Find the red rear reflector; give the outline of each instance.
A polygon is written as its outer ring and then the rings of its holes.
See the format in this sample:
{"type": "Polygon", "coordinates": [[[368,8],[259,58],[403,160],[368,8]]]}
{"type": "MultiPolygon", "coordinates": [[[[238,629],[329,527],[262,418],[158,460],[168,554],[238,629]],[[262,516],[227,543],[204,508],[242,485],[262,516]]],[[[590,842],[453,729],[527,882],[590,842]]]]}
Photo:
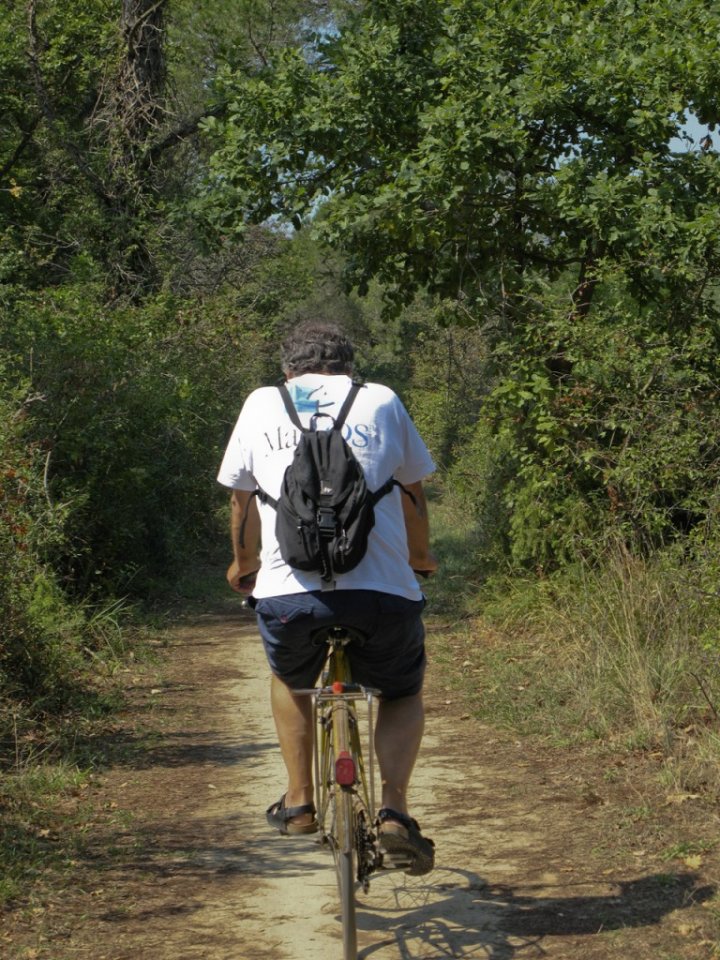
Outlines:
{"type": "Polygon", "coordinates": [[[336,760],[335,765],[335,770],[336,782],[342,786],[350,786],[354,784],[356,780],[355,762],[348,752],[343,751],[336,760]]]}
{"type": "Polygon", "coordinates": [[[345,688],[345,684],[340,681],[335,681],[332,685],[332,692],[335,694],[340,694],[344,692],[345,688]]]}

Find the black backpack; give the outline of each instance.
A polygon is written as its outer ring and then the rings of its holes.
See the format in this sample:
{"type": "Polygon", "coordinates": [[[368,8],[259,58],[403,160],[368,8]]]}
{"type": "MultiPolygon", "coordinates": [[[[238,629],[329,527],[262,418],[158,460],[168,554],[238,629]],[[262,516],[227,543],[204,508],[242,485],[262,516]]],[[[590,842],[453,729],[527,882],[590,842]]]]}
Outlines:
{"type": "MultiPolygon", "coordinates": [[[[280,496],[277,501],[260,488],[254,492],[262,502],[270,504],[277,512],[276,535],[283,560],[294,569],[320,572],[324,590],[332,587],[335,575],[355,569],[366,553],[369,535],[375,523],[375,504],[396,486],[404,487],[392,477],[373,493],[368,490],[363,470],[342,434],[342,428],[362,384],[354,381],[338,415],[330,429],[317,430],[317,418],[328,414],[314,414],[309,428],[303,427],[286,386],[282,384],[279,389],[289,417],[301,435],[292,460],[284,474],[280,496]]],[[[243,544],[244,521],[239,538],[243,544]]]]}

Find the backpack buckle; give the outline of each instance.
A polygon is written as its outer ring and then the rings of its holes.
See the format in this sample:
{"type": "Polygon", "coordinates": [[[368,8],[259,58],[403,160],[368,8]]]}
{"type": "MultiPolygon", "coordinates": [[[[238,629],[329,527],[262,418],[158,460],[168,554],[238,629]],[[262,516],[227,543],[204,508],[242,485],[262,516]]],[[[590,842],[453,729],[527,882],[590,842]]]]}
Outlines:
{"type": "Polygon", "coordinates": [[[335,511],[331,508],[324,507],[319,507],[317,513],[317,524],[318,530],[321,536],[328,539],[334,537],[336,532],[336,522],[335,511]]]}

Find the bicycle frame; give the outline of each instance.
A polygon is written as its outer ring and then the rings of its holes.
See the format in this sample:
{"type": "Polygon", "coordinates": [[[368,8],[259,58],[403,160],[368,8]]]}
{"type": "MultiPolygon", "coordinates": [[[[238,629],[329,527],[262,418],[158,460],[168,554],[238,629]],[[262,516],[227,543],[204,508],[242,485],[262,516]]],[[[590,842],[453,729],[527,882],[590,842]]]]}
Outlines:
{"type": "Polygon", "coordinates": [[[376,691],[352,683],[345,648],[352,638],[347,636],[332,639],[322,686],[313,692],[316,721],[314,727],[314,756],[316,796],[319,822],[322,830],[323,826],[322,814],[326,803],[327,774],[331,775],[330,782],[335,782],[339,772],[341,785],[350,786],[356,791],[373,822],[375,817],[375,764],[374,732],[376,691]],[[348,771],[320,771],[322,758],[329,755],[329,739],[331,732],[333,737],[333,754],[337,761],[348,759],[357,767],[354,772],[347,763],[348,771]],[[368,766],[365,765],[355,704],[362,697],[366,705],[368,766]],[[344,734],[344,730],[349,730],[349,737],[344,734]]]}
{"type": "Polygon", "coordinates": [[[360,641],[362,636],[342,627],[331,627],[320,632],[317,640],[328,643],[329,651],[321,687],[306,692],[312,694],[314,709],[314,757],[317,815],[320,828],[320,842],[330,847],[335,858],[343,926],[344,960],[356,960],[357,952],[355,912],[355,889],[358,884],[367,893],[371,873],[382,866],[382,857],[375,833],[375,785],[374,710],[378,691],[352,683],[345,647],[354,640],[360,641]],[[367,710],[367,767],[364,760],[356,703],[364,699],[367,710]]]}

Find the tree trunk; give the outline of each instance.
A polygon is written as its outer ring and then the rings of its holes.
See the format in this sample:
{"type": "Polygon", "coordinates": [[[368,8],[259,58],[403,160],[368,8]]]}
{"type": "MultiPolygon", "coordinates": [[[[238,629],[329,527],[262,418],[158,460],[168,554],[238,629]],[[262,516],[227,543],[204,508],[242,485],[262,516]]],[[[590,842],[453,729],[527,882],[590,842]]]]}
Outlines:
{"type": "Polygon", "coordinates": [[[154,188],[152,171],[148,170],[144,160],[150,142],[156,137],[166,114],[164,97],[167,77],[165,57],[165,32],[164,13],[167,0],[123,0],[120,27],[121,57],[112,90],[108,98],[104,119],[108,124],[108,168],[115,205],[118,232],[114,268],[116,279],[115,289],[119,294],[140,297],[158,281],[157,270],[147,244],[147,229],[152,212],[154,188]]]}
{"type": "Polygon", "coordinates": [[[118,136],[131,152],[146,144],[148,137],[156,131],[164,116],[163,100],[166,82],[164,11],[167,0],[123,0],[121,21],[122,55],[112,102],[118,136]]]}

